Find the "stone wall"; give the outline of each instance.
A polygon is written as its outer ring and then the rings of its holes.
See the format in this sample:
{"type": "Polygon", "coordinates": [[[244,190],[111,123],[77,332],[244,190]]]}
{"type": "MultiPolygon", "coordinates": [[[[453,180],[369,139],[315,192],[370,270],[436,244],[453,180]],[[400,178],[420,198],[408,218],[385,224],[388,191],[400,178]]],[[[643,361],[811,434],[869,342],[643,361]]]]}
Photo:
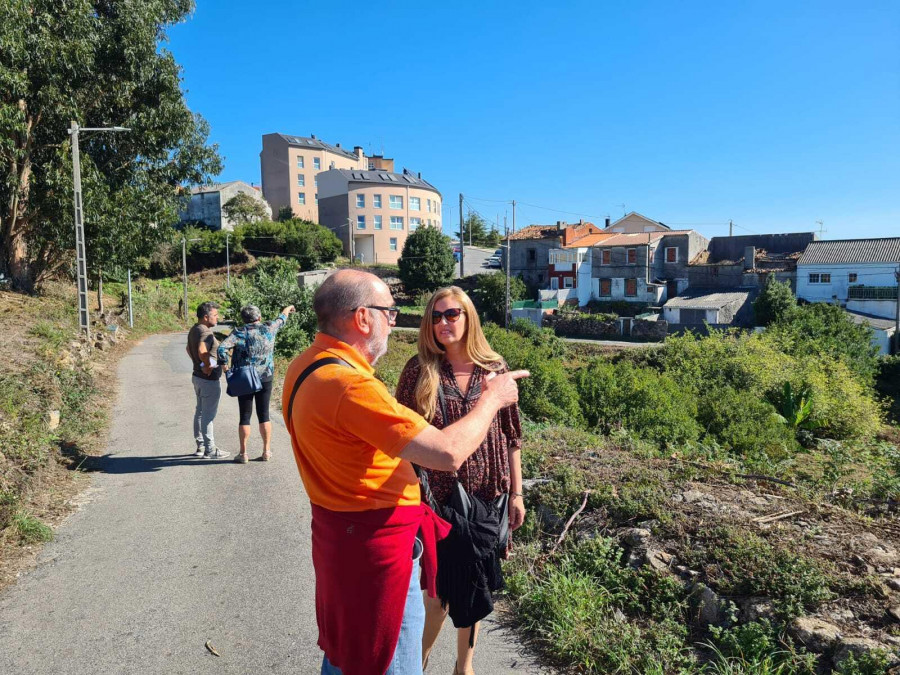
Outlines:
{"type": "Polygon", "coordinates": [[[668,324],[665,320],[649,321],[651,320],[621,318],[607,321],[603,321],[587,317],[562,317],[557,314],[549,314],[544,316],[544,326],[553,328],[556,334],[561,337],[572,337],[603,340],[618,339],[623,337],[646,341],[659,341],[664,339],[668,332],[668,324]]]}

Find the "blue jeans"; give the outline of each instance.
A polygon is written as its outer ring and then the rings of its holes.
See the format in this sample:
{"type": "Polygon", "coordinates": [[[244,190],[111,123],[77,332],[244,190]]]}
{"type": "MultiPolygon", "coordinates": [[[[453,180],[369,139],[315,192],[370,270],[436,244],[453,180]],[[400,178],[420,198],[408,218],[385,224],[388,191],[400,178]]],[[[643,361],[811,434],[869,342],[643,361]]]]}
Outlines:
{"type": "MultiPolygon", "coordinates": [[[[422,640],[424,628],[425,614],[424,604],[420,584],[420,567],[418,558],[413,561],[411,579],[406,601],[398,642],[391,662],[385,675],[422,675],[422,640]]],[[[330,663],[326,655],[323,659],[321,675],[342,675],[341,670],[330,663]]]]}

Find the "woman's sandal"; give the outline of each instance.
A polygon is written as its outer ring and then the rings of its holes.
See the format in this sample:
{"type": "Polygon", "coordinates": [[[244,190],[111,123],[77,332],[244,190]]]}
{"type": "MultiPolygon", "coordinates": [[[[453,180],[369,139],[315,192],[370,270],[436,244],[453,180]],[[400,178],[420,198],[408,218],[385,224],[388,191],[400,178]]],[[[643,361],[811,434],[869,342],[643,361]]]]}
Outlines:
{"type": "Polygon", "coordinates": [[[247,453],[238,453],[234,461],[241,464],[248,463],[249,459],[247,453]]]}
{"type": "Polygon", "coordinates": [[[269,461],[272,455],[272,453],[271,452],[265,453],[265,452],[259,457],[259,461],[261,461],[265,462],[269,461]]]}

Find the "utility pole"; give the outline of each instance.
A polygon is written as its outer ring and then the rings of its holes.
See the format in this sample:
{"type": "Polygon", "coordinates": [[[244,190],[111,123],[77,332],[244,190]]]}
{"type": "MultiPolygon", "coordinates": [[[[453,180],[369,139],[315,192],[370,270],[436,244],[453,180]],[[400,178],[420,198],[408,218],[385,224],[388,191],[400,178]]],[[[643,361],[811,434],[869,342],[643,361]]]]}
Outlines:
{"type": "Polygon", "coordinates": [[[129,327],[133,329],[133,314],[132,291],[132,287],[131,270],[129,267],[128,272],[128,303],[129,323],[129,327]]]}
{"type": "Polygon", "coordinates": [[[351,265],[355,265],[355,250],[354,239],[353,235],[352,222],[350,217],[347,218],[348,239],[349,241],[348,248],[350,256],[350,261],[351,265]]]}
{"type": "Polygon", "coordinates": [[[895,317],[895,334],[894,338],[895,344],[895,353],[900,355],[900,264],[894,274],[898,284],[897,291],[895,317]]]}
{"type": "MultiPolygon", "coordinates": [[[[510,266],[511,250],[510,243],[511,243],[509,230],[507,230],[507,244],[506,267],[506,292],[505,315],[505,327],[508,328],[511,321],[510,283],[510,266]]],[[[515,230],[515,209],[516,203],[514,199],[512,202],[512,229],[515,230]]]]}
{"type": "Polygon", "coordinates": [[[227,273],[226,286],[227,289],[230,289],[230,256],[229,245],[230,233],[226,233],[226,269],[227,273]]]}
{"type": "Polygon", "coordinates": [[[459,211],[460,233],[460,278],[465,277],[465,265],[464,267],[465,248],[463,216],[463,194],[459,193],[459,211]]]}
{"type": "Polygon", "coordinates": [[[729,222],[729,237],[732,237],[733,235],[733,220],[730,219],[729,222]]]}

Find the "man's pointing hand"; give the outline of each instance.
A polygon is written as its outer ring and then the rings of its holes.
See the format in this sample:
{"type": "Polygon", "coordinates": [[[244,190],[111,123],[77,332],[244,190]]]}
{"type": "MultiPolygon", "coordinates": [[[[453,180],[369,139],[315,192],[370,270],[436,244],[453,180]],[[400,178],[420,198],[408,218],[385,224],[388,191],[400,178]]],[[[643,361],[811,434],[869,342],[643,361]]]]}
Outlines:
{"type": "Polygon", "coordinates": [[[518,401],[518,391],[517,380],[527,377],[531,374],[526,370],[517,370],[501,374],[492,372],[487,374],[484,381],[483,394],[491,398],[495,403],[498,409],[514,404],[518,401]]]}

